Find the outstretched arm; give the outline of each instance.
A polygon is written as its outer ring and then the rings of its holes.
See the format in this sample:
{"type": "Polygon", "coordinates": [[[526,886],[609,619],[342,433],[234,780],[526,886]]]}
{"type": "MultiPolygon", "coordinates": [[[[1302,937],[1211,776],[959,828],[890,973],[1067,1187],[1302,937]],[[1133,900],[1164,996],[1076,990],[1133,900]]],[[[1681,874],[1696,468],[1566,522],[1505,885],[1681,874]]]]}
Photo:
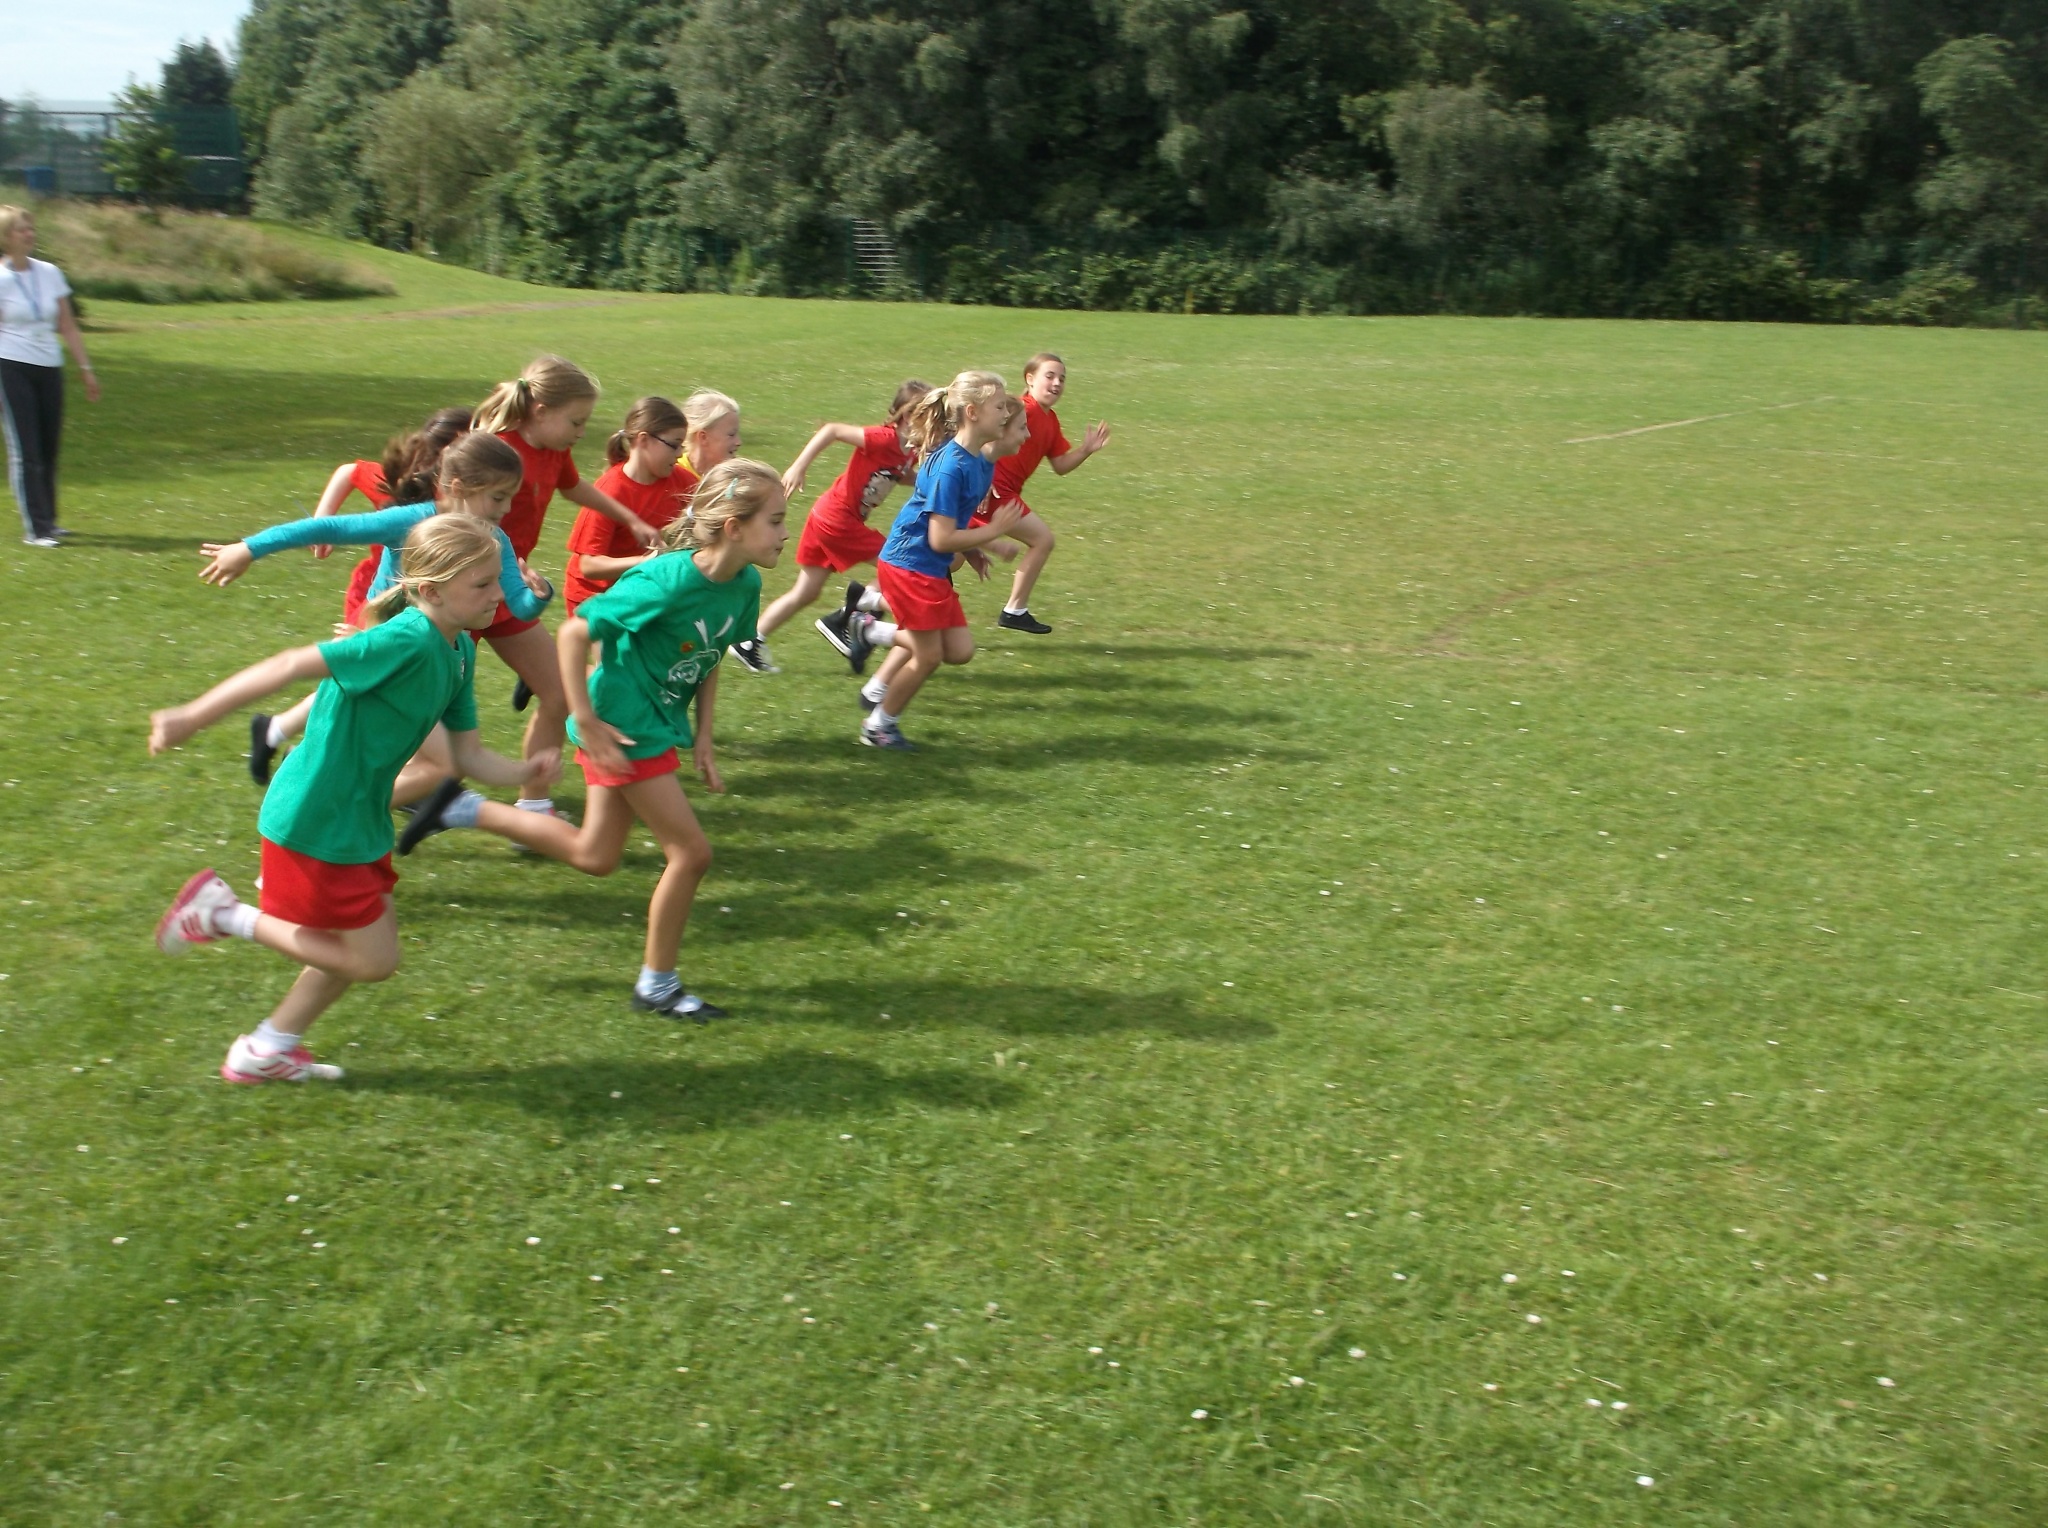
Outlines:
{"type": "Polygon", "coordinates": [[[862,427],[836,422],[823,425],[817,430],[798,457],[781,477],[786,498],[793,499],[803,486],[806,473],[819,455],[830,445],[841,443],[857,450],[865,442],[862,427]]]}
{"type": "Polygon", "coordinates": [[[586,482],[580,482],[573,487],[561,490],[565,499],[598,512],[629,530],[642,547],[654,547],[658,537],[656,529],[614,498],[586,482]]]}
{"type": "MultiPolygon", "coordinates": [[[[322,492],[313,512],[313,518],[330,517],[338,513],[340,506],[354,488],[354,463],[343,463],[336,468],[322,492]]],[[[316,543],[310,548],[317,559],[325,559],[334,550],[331,543],[316,543]]]]}
{"type": "Polygon", "coordinates": [[[317,646],[282,651],[230,677],[189,703],[152,713],[149,752],[153,755],[169,750],[230,713],[287,687],[326,677],[330,671],[317,646]]]}
{"type": "Polygon", "coordinates": [[[1105,422],[1099,421],[1086,430],[1081,444],[1060,455],[1047,457],[1046,461],[1058,475],[1064,475],[1076,469],[1090,456],[1102,449],[1109,442],[1111,427],[1105,422]]]}
{"type": "Polygon", "coordinates": [[[962,527],[951,519],[935,513],[928,518],[928,542],[934,550],[943,554],[964,553],[977,549],[1007,534],[1020,521],[1023,511],[1020,501],[1012,500],[995,509],[986,524],[978,527],[962,527]]]}
{"type": "Polygon", "coordinates": [[[271,527],[236,543],[202,543],[201,554],[210,560],[199,576],[203,581],[224,586],[242,575],[254,560],[284,549],[321,544],[349,544],[402,545],[412,527],[435,512],[431,503],[418,505],[396,506],[370,513],[307,518],[271,527]]]}

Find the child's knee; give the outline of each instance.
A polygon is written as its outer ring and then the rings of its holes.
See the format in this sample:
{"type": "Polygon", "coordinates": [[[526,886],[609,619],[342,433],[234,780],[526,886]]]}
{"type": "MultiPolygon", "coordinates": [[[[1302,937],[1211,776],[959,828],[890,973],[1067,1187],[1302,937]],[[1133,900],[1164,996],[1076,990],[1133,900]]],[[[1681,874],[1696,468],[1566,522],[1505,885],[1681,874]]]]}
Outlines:
{"type": "Polygon", "coordinates": [[[975,649],[970,645],[963,649],[949,650],[944,654],[944,662],[951,666],[960,666],[969,663],[975,655],[975,649]]]}
{"type": "Polygon", "coordinates": [[[355,970],[349,974],[352,981],[359,983],[377,983],[388,979],[396,973],[401,963],[401,953],[395,948],[388,951],[378,951],[364,952],[358,955],[355,970]]]}
{"type": "Polygon", "coordinates": [[[667,847],[666,852],[669,865],[680,873],[699,879],[709,872],[714,858],[712,847],[708,841],[700,838],[694,842],[678,843],[667,847]]]}

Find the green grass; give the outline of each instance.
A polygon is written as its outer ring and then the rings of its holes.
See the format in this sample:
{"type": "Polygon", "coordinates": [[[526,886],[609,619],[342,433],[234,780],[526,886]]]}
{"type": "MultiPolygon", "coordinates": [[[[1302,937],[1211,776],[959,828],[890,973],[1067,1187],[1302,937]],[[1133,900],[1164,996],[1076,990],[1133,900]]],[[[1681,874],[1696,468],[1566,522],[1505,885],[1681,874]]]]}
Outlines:
{"type": "MultiPolygon", "coordinates": [[[[394,298],[237,314],[95,307],[106,403],[73,413],[65,552],[8,547],[0,771],[9,889],[0,958],[0,1520],[28,1523],[1648,1524],[2036,1524],[2048,1516],[2042,1417],[2044,1056],[2040,594],[2048,356],[2035,334],[1639,324],[1175,318],[553,293],[370,254],[394,275],[394,298]],[[228,592],[198,585],[194,549],[307,507],[331,466],[551,348],[590,364],[608,400],[711,383],[742,399],[748,452],[784,463],[820,419],[872,420],[901,376],[1019,362],[1043,346],[1070,360],[1069,423],[1110,416],[1112,449],[1032,496],[1063,537],[1038,605],[1056,633],[989,644],[918,701],[913,758],[858,750],[846,675],[802,625],[784,634],[778,679],[726,679],[723,799],[696,798],[719,858],[685,949],[687,979],[741,1016],[713,1029],[663,1027],[625,1009],[654,853],[597,882],[470,834],[437,839],[403,867],[404,971],[338,1007],[315,1036],[352,1074],[340,1088],[229,1090],[212,1070],[289,974],[245,945],[161,959],[149,928],[183,875],[209,861],[246,888],[257,840],[236,722],[150,762],[144,715],[271,650],[325,634],[344,565],[280,558],[228,592]],[[1686,428],[1571,445],[1571,439],[1729,412],[1686,428]]],[[[485,660],[487,733],[512,746],[507,674],[485,660]]],[[[967,591],[984,640],[1001,590],[967,591]]]]}

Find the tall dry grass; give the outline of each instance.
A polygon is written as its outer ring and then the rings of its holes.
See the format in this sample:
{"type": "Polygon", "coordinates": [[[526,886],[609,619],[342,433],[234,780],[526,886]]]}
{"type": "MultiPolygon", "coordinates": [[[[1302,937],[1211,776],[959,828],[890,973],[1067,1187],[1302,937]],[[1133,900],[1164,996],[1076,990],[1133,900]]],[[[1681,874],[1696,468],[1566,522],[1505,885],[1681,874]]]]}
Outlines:
{"type": "Polygon", "coordinates": [[[33,201],[41,255],[62,267],[75,290],[83,296],[154,304],[192,302],[251,302],[389,295],[395,288],[372,270],[313,252],[248,221],[220,215],[56,198],[33,201]]]}

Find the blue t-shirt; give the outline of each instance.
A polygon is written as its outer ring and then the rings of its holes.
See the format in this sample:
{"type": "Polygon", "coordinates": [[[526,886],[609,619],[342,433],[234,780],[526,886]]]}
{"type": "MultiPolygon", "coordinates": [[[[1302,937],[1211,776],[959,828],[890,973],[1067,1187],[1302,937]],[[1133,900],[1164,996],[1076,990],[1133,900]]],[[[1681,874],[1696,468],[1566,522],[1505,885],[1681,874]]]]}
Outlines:
{"type": "MultiPolygon", "coordinates": [[[[437,513],[435,503],[429,501],[419,504],[389,507],[368,513],[302,519],[266,529],[244,539],[253,558],[261,559],[278,551],[320,544],[381,546],[383,557],[366,599],[375,599],[398,581],[403,544],[412,528],[437,513]]],[[[520,574],[517,554],[501,527],[486,521],[500,549],[500,595],[513,617],[523,620],[537,619],[550,601],[534,594],[520,574]]]]}
{"type": "Polygon", "coordinates": [[[948,578],[953,554],[937,552],[930,544],[927,521],[936,514],[965,529],[989,491],[994,477],[994,464],[960,446],[957,440],[951,440],[927,457],[918,474],[915,490],[898,514],[877,560],[899,568],[939,578],[948,578]]]}

